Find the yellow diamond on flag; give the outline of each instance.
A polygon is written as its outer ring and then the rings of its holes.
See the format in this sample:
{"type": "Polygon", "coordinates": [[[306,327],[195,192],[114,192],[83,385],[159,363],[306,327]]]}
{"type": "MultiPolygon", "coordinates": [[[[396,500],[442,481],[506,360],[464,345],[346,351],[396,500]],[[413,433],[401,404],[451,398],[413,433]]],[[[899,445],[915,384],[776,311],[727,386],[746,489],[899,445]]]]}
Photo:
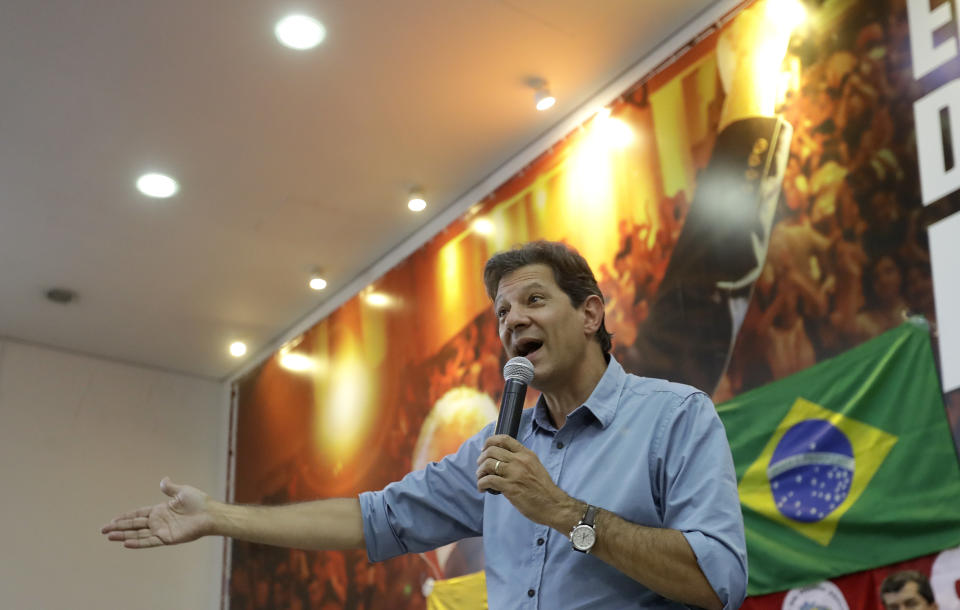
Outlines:
{"type": "Polygon", "coordinates": [[[844,513],[855,504],[897,441],[897,437],[871,425],[849,418],[802,398],[797,398],[790,410],[779,424],[759,457],[748,468],[739,485],[740,498],[743,505],[776,522],[786,526],[824,546],[829,544],[844,513]]]}

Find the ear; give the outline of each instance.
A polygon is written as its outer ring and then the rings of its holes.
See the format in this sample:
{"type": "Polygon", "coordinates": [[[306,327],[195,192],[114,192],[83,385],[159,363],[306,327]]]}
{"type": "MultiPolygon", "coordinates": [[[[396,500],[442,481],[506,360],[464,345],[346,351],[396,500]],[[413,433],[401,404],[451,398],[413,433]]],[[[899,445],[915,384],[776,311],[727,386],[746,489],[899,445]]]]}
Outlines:
{"type": "Polygon", "coordinates": [[[586,336],[592,337],[600,327],[604,318],[604,304],[600,297],[596,295],[589,295],[581,306],[584,318],[584,332],[586,336]]]}

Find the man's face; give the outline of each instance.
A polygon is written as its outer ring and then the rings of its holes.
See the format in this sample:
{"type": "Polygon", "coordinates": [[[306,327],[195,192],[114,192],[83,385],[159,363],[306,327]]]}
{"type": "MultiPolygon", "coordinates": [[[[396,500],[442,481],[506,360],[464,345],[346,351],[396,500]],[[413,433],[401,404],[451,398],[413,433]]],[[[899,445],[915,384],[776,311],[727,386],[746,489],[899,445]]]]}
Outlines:
{"type": "Polygon", "coordinates": [[[937,610],[937,603],[928,603],[925,598],[920,595],[918,591],[918,586],[916,582],[909,581],[897,592],[882,593],[882,600],[886,610],[937,610]]]}
{"type": "Polygon", "coordinates": [[[545,264],[535,264],[520,268],[504,276],[499,283],[494,305],[502,345],[509,357],[524,356],[534,365],[535,375],[532,386],[542,391],[552,391],[560,388],[573,377],[578,366],[583,361],[594,331],[588,330],[584,306],[574,309],[569,298],[556,283],[552,269],[545,264]]]}

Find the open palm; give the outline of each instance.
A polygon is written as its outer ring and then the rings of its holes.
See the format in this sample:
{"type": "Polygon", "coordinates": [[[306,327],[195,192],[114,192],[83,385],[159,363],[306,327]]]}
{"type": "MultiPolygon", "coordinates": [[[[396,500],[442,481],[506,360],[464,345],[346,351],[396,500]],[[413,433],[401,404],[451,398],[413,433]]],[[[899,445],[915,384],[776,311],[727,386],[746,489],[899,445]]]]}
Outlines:
{"type": "Polygon", "coordinates": [[[100,530],[112,541],[122,541],[126,548],[145,548],[177,544],[194,540],[206,534],[209,530],[211,519],[205,508],[209,497],[203,491],[188,485],[176,485],[165,477],[161,482],[161,491],[172,499],[166,502],[145,507],[118,516],[100,530]]]}

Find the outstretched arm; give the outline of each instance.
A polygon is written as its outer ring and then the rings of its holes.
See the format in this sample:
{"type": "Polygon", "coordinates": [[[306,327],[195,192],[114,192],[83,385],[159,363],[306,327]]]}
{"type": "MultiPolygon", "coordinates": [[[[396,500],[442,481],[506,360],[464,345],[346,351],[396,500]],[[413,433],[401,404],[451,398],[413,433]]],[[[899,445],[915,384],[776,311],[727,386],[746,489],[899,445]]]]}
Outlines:
{"type": "Polygon", "coordinates": [[[128,548],[146,548],[184,543],[209,535],[219,535],[257,543],[314,550],[364,549],[364,538],[359,500],[355,498],[339,498],[277,506],[258,506],[232,505],[212,500],[205,492],[188,485],[176,485],[166,478],[161,483],[161,491],[171,498],[166,502],[141,508],[118,516],[101,529],[109,540],[121,542],[128,548]]]}

